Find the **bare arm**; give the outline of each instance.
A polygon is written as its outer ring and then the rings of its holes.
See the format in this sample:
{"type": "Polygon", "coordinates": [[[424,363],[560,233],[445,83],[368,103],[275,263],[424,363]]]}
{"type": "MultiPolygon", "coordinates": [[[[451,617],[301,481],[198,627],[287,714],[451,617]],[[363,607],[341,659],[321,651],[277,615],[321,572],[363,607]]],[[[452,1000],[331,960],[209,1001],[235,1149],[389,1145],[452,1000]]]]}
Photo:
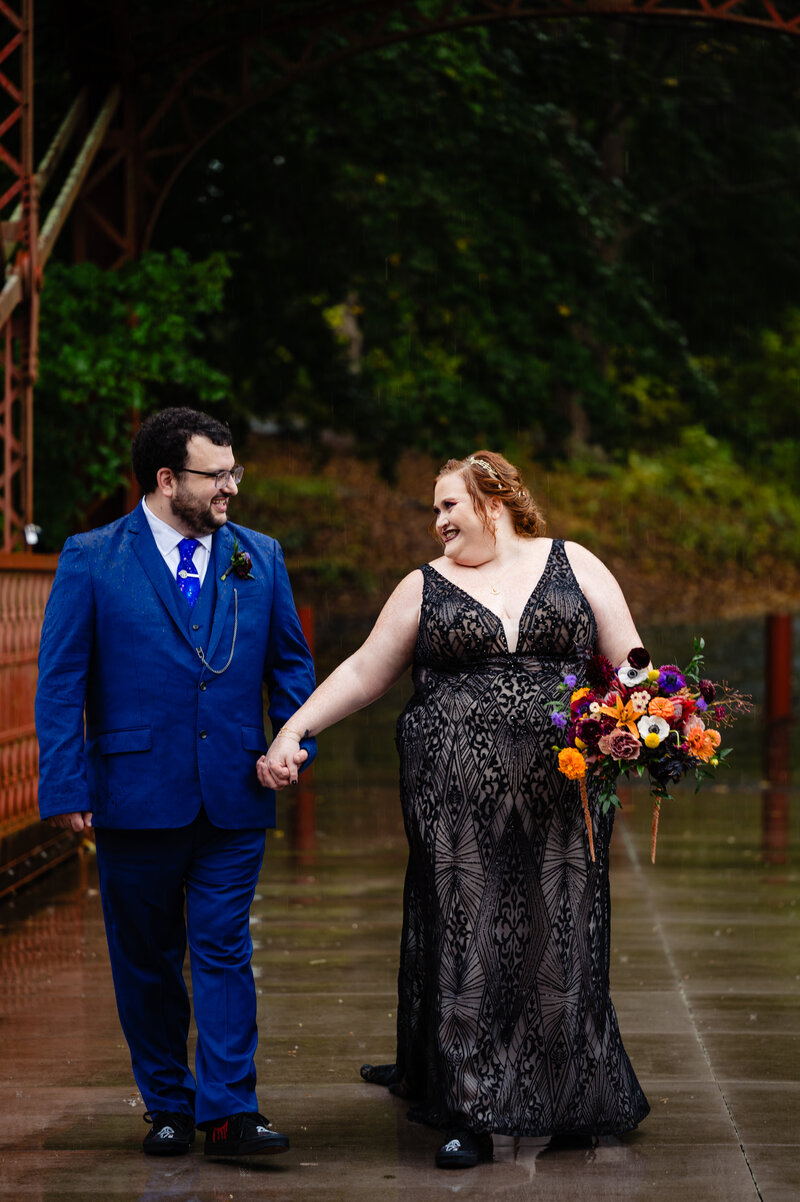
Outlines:
{"type": "Polygon", "coordinates": [[[598,630],[598,650],[617,667],[625,662],[629,651],[633,648],[641,645],[641,640],[620,587],[615,578],[600,560],[580,544],[567,541],[565,548],[576,578],[594,613],[598,630]]]}
{"type": "Polygon", "coordinates": [[[296,783],[298,765],[304,761],[305,753],[298,750],[298,738],[316,734],[376,700],[396,682],[411,663],[418,630],[423,581],[422,572],[414,571],[402,580],[384,606],[368,638],[357,651],[337,667],[285,724],[285,729],[293,733],[276,737],[267,754],[258,761],[258,775],[262,785],[280,789],[288,783],[296,783]]]}

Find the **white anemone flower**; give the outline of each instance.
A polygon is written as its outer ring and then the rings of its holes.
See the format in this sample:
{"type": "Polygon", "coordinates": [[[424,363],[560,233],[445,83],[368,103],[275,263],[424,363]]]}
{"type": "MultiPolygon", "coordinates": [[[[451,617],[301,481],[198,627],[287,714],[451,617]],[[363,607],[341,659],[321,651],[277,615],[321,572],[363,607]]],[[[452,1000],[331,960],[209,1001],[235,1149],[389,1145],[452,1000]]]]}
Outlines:
{"type": "Polygon", "coordinates": [[[633,688],[647,681],[649,677],[649,669],[637,669],[626,663],[617,670],[617,675],[620,681],[629,688],[633,688]]]}
{"type": "Polygon", "coordinates": [[[663,718],[645,715],[636,723],[640,736],[645,745],[651,748],[660,745],[669,734],[671,729],[668,722],[663,718]]]}

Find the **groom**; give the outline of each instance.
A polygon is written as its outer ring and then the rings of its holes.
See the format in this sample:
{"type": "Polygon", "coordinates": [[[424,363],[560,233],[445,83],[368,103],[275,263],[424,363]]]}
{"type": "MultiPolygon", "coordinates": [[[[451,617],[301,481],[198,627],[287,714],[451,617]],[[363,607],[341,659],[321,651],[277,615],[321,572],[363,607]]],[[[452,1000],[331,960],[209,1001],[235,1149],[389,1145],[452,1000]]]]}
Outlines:
{"type": "MultiPolygon", "coordinates": [[[[227,425],[192,409],[172,407],[146,420],[134,439],[131,457],[144,499],[131,514],[105,527],[69,539],[63,548],[43,624],[36,708],[40,753],[40,816],[75,832],[94,826],[102,901],[118,1011],[151,1127],[142,1145],[148,1155],[174,1155],[190,1151],[196,1125],[206,1130],[204,1153],[224,1158],[285,1151],[290,1144],[259,1112],[255,1091],[256,997],[250,962],[249,912],[264,853],[265,828],[275,826],[275,794],[259,786],[255,762],[266,749],[262,687],[266,685],[272,731],[302,704],[314,687],[313,664],[298,619],[280,547],[272,538],[228,523],[228,506],[242,478],[227,425]],[[188,937],[197,1043],[194,1075],[186,1057],[191,1006],[182,973],[188,937]]],[[[297,764],[314,757],[313,743],[297,751],[297,764]]]]}

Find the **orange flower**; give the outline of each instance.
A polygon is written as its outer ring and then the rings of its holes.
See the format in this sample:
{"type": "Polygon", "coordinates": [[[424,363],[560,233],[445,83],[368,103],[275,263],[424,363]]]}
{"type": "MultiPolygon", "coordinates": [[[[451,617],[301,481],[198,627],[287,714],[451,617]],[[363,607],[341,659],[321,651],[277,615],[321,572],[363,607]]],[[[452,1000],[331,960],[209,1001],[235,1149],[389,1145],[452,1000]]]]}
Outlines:
{"type": "Polygon", "coordinates": [[[583,687],[572,692],[570,699],[570,705],[573,706],[590,693],[590,688],[583,687]]]}
{"type": "Polygon", "coordinates": [[[721,738],[718,732],[714,730],[704,730],[699,726],[695,726],[685,735],[684,745],[690,754],[706,762],[713,758],[717,747],[721,744],[721,738]]]}
{"type": "Polygon", "coordinates": [[[667,721],[672,720],[675,716],[675,707],[671,699],[660,697],[656,697],[651,700],[648,709],[648,713],[652,716],[661,718],[667,721]]]}
{"type": "Polygon", "coordinates": [[[604,705],[599,707],[599,713],[604,714],[616,719],[617,726],[627,728],[633,736],[638,739],[639,735],[636,723],[638,719],[642,717],[642,711],[636,708],[631,701],[623,703],[621,698],[616,694],[614,707],[604,705]]]}
{"type": "Polygon", "coordinates": [[[583,757],[580,752],[573,748],[565,748],[559,752],[558,761],[559,770],[567,777],[572,780],[585,778],[586,773],[586,764],[583,757]]]}

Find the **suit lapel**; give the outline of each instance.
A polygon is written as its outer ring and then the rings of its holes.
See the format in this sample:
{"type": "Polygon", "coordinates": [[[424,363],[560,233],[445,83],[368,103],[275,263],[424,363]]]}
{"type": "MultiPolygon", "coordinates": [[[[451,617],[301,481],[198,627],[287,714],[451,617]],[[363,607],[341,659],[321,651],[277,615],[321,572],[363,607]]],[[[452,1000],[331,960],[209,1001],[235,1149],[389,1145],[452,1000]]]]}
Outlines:
{"type": "Polygon", "coordinates": [[[213,534],[212,553],[208,571],[216,577],[216,602],[208,648],[206,652],[206,660],[211,660],[218,646],[232,599],[234,586],[237,579],[229,569],[234,546],[234,538],[226,525],[213,534]],[[220,579],[225,574],[225,580],[220,579]]]}
{"type": "Polygon", "coordinates": [[[155,591],[169,613],[179,631],[189,644],[193,646],[189,634],[187,618],[188,612],[185,602],[179,593],[153,538],[150,528],[139,507],[130,516],[128,528],[133,550],[155,591]]]}

